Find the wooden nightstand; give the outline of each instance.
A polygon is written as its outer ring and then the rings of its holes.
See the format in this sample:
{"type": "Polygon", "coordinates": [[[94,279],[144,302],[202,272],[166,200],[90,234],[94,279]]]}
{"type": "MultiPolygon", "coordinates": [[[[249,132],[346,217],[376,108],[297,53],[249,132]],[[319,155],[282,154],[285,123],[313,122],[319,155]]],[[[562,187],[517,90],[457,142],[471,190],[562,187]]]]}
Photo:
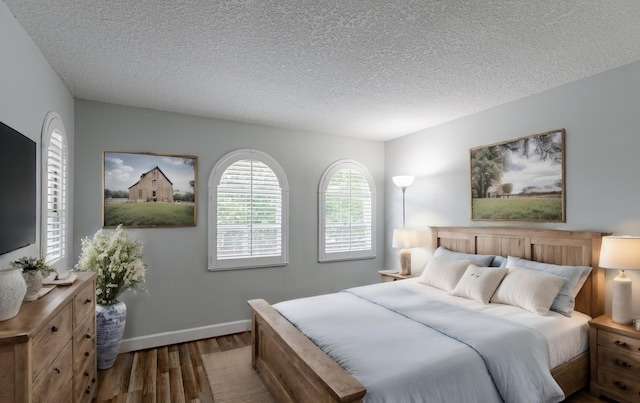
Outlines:
{"type": "Polygon", "coordinates": [[[389,282],[411,278],[416,276],[413,274],[406,275],[400,274],[399,270],[382,270],[377,272],[381,275],[381,282],[389,282]]]}
{"type": "Polygon", "coordinates": [[[610,315],[602,315],[590,321],[590,355],[591,369],[590,392],[596,396],[602,395],[623,402],[640,402],[640,331],[629,325],[620,325],[612,322],[610,315]]]}

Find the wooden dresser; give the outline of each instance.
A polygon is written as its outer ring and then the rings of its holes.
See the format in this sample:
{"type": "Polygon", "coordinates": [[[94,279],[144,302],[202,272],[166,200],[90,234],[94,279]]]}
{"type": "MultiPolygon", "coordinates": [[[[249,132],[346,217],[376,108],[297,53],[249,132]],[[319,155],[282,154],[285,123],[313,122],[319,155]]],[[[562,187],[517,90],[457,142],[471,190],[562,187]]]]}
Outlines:
{"type": "Polygon", "coordinates": [[[609,315],[602,315],[590,321],[591,380],[590,385],[590,391],[593,395],[609,397],[621,402],[640,402],[640,331],[635,330],[632,326],[613,323],[609,315]]]}
{"type": "Polygon", "coordinates": [[[97,377],[95,343],[95,273],[77,273],[78,279],[70,286],[59,286],[36,301],[23,303],[17,316],[11,319],[0,322],[0,402],[89,402],[95,397],[97,389],[97,377]]]}

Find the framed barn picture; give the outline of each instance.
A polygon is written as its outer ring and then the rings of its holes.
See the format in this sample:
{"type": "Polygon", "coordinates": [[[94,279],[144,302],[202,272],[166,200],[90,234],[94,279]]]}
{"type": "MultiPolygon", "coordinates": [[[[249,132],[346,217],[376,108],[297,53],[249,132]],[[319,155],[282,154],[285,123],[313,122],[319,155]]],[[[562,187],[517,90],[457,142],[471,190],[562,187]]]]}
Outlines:
{"type": "Polygon", "coordinates": [[[513,221],[566,222],[565,209],[564,128],[552,131],[524,137],[496,144],[470,149],[471,181],[471,220],[513,221]]]}
{"type": "Polygon", "coordinates": [[[195,226],[197,214],[197,157],[188,155],[164,155],[148,153],[104,151],[103,155],[103,227],[110,228],[121,224],[126,227],[162,227],[195,226]]]}

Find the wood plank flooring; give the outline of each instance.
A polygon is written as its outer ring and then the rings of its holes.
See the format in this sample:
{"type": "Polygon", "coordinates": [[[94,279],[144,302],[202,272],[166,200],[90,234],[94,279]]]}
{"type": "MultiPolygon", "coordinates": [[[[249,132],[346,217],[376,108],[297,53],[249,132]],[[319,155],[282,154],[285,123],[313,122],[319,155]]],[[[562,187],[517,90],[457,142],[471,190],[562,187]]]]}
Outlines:
{"type": "Polygon", "coordinates": [[[250,332],[236,334],[127,353],[119,355],[113,367],[109,369],[99,371],[98,380],[99,384],[96,402],[125,402],[130,403],[141,402],[150,403],[213,402],[213,396],[203,366],[201,356],[206,354],[230,350],[251,344],[250,332]]]}
{"type": "MultiPolygon", "coordinates": [[[[99,371],[99,388],[95,402],[160,403],[169,402],[174,403],[191,402],[212,403],[214,399],[203,366],[201,356],[206,354],[230,350],[251,344],[250,331],[236,334],[127,353],[119,355],[112,369],[99,371]]],[[[579,391],[564,402],[571,403],[586,403],[605,402],[584,391],[579,391]]]]}

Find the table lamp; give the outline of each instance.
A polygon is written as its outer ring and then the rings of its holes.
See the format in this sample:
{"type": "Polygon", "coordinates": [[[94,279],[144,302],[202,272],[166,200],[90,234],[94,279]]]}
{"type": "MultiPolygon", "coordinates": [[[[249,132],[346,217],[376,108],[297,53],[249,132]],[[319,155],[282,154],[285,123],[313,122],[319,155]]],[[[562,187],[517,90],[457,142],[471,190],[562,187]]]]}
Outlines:
{"type": "Polygon", "coordinates": [[[419,234],[417,230],[405,229],[394,229],[393,235],[392,248],[401,248],[400,257],[400,274],[405,275],[411,275],[411,253],[410,248],[414,248],[420,246],[419,234]]]}
{"type": "Polygon", "coordinates": [[[640,270],[640,237],[618,236],[604,236],[602,241],[599,266],[606,269],[619,269],[619,274],[613,281],[612,308],[612,322],[620,324],[629,324],[632,320],[632,287],[631,280],[625,275],[625,270],[640,270]]]}

